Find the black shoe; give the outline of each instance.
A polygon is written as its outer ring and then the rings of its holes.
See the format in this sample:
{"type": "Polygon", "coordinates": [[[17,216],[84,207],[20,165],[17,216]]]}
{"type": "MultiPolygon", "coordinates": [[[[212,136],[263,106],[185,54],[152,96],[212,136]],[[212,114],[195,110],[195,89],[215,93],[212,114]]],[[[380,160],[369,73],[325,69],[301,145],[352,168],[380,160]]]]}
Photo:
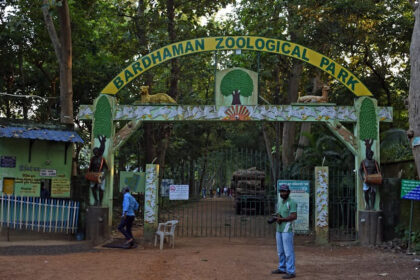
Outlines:
{"type": "Polygon", "coordinates": [[[286,274],[286,272],[279,269],[275,269],[277,270],[273,270],[272,273],[273,274],[286,274]]]}
{"type": "Polygon", "coordinates": [[[288,273],[281,278],[283,279],[289,279],[294,278],[297,276],[294,274],[288,274],[288,273]]]}

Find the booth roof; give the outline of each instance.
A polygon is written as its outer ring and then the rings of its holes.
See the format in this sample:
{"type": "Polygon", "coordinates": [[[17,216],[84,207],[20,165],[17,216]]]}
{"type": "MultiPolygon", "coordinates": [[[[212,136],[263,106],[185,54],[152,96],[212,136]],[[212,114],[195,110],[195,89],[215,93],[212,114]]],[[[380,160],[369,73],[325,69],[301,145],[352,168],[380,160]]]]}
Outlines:
{"type": "Polygon", "coordinates": [[[84,142],[80,136],[74,131],[68,130],[61,130],[47,129],[35,127],[4,126],[0,125],[0,137],[7,138],[20,138],[29,139],[46,140],[64,142],[82,143],[84,142]]]}

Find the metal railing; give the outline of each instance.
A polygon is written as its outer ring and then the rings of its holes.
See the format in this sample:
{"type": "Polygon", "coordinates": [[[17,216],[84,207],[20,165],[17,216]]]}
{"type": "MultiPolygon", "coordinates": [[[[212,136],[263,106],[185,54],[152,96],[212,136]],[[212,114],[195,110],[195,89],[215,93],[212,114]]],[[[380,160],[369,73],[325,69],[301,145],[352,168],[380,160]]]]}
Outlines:
{"type": "Polygon", "coordinates": [[[160,209],[159,214],[159,219],[161,222],[175,219],[179,221],[176,230],[177,236],[184,237],[227,237],[231,238],[248,237],[273,237],[275,234],[275,224],[269,225],[267,221],[271,216],[270,214],[274,212],[273,206],[276,201],[269,199],[251,202],[247,206],[243,205],[241,213],[237,214],[235,198],[221,195],[220,197],[215,196],[206,198],[193,198],[183,204],[180,204],[174,201],[165,201],[166,207],[160,209]]]}
{"type": "Polygon", "coordinates": [[[79,208],[79,202],[66,200],[54,199],[46,199],[31,197],[18,197],[2,194],[0,198],[0,228],[6,228],[47,232],[60,232],[73,233],[77,231],[79,208]]]}

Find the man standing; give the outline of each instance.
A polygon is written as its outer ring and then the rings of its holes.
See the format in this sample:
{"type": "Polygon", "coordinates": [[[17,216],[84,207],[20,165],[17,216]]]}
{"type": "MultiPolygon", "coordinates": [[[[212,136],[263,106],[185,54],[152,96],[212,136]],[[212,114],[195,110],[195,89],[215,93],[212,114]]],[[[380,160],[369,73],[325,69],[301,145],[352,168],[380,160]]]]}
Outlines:
{"type": "Polygon", "coordinates": [[[290,279],[295,277],[295,258],[293,242],[293,221],[297,219],[297,203],[289,197],[290,193],[289,185],[284,184],[280,186],[280,193],[281,199],[278,203],[277,208],[276,242],[277,246],[277,251],[279,258],[278,268],[271,273],[274,274],[286,274],[281,278],[286,279],[290,279]]]}
{"type": "Polygon", "coordinates": [[[123,213],[120,224],[117,229],[125,236],[126,240],[127,240],[126,245],[129,248],[133,246],[134,244],[134,240],[131,229],[135,216],[135,211],[139,209],[139,205],[138,203],[130,193],[130,189],[127,187],[125,187],[122,192],[123,192],[123,213]]]}

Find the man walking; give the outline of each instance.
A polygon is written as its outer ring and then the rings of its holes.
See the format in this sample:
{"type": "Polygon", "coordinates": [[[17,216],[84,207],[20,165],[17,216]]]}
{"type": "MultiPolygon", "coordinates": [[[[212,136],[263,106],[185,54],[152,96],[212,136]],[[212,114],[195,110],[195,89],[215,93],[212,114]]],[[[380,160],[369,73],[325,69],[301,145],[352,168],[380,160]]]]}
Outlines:
{"type": "Polygon", "coordinates": [[[279,260],[278,268],[271,273],[274,274],[286,274],[281,278],[286,279],[290,279],[295,277],[295,258],[293,242],[293,221],[297,219],[297,205],[295,201],[290,198],[290,190],[288,185],[284,184],[280,186],[280,192],[281,200],[278,201],[277,210],[276,241],[279,260]]]}
{"type": "Polygon", "coordinates": [[[138,203],[130,193],[130,189],[127,187],[125,187],[122,192],[123,192],[123,203],[122,207],[123,209],[123,213],[120,224],[118,227],[118,229],[125,237],[127,241],[125,244],[128,248],[132,247],[134,244],[134,240],[131,229],[135,217],[135,213],[134,211],[138,210],[139,206],[139,204],[138,203]]]}

